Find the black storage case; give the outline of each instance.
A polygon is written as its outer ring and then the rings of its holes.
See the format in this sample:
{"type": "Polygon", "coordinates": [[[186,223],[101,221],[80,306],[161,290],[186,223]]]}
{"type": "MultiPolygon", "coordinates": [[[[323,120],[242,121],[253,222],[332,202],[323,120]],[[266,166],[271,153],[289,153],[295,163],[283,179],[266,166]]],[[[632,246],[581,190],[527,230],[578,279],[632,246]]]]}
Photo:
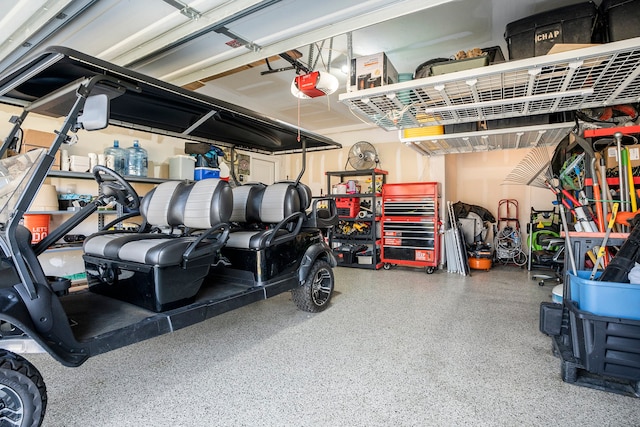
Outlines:
{"type": "Polygon", "coordinates": [[[363,245],[353,244],[345,244],[333,249],[333,253],[336,258],[338,265],[348,265],[353,264],[357,262],[356,256],[358,253],[366,251],[367,247],[363,245]]]}
{"type": "Polygon", "coordinates": [[[600,8],[605,21],[607,38],[609,42],[619,41],[640,36],[640,0],[603,0],[600,8]]]}
{"type": "Polygon", "coordinates": [[[513,60],[545,55],[557,43],[579,44],[598,43],[602,41],[602,20],[598,9],[593,2],[589,1],[552,10],[533,15],[507,24],[504,35],[508,47],[509,59],[513,60]]]}
{"type": "Polygon", "coordinates": [[[555,355],[561,359],[561,376],[563,381],[577,385],[634,397],[640,397],[640,320],[600,316],[578,309],[576,303],[565,299],[564,304],[542,303],[540,309],[540,331],[551,336],[555,355]]]}
{"type": "Polygon", "coordinates": [[[636,320],[599,316],[578,309],[572,300],[569,304],[569,311],[571,330],[573,353],[575,358],[581,361],[584,368],[588,372],[636,381],[640,381],[640,321],[636,320]]]}

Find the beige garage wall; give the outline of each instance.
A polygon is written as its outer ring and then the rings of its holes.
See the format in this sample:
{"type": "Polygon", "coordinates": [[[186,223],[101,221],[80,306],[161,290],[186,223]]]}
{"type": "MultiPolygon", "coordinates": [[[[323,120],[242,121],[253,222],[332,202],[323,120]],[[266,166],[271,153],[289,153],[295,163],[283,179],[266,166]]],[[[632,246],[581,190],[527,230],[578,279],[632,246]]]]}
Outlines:
{"type": "MultiPolygon", "coordinates": [[[[453,203],[459,201],[484,207],[498,217],[498,204],[501,199],[516,199],[518,203],[520,224],[524,232],[532,207],[538,210],[552,210],[555,197],[550,190],[521,185],[502,185],[505,178],[528,153],[530,149],[507,150],[477,153],[455,154],[430,158],[419,154],[399,142],[374,143],[380,159],[380,168],[388,171],[387,182],[396,183],[408,182],[437,181],[443,183],[441,205],[448,199],[453,203]],[[440,167],[443,162],[444,171],[440,167]]],[[[307,168],[302,180],[312,188],[314,197],[327,192],[327,183],[325,171],[352,170],[346,163],[350,146],[346,146],[339,150],[312,152],[307,155],[307,168]]],[[[288,177],[295,178],[301,167],[301,155],[289,155],[285,162],[285,168],[288,177]]],[[[501,216],[506,216],[506,212],[502,212],[501,216]]]]}
{"type": "MultiPolygon", "coordinates": [[[[148,151],[149,161],[159,164],[168,162],[168,158],[177,154],[184,154],[184,140],[127,129],[114,127],[113,126],[100,131],[90,132],[82,130],[77,131],[78,144],[63,147],[68,150],[70,155],[86,155],[91,152],[100,153],[107,147],[112,145],[114,140],[119,140],[120,146],[125,148],[131,146],[134,139],[139,140],[140,144],[148,151]]],[[[62,120],[31,114],[27,118],[22,126],[23,129],[33,129],[51,133],[61,127],[62,120]]],[[[0,108],[0,136],[4,140],[13,125],[9,122],[10,116],[21,114],[21,109],[15,108],[2,104],[0,108]]]]}
{"type": "MultiPolygon", "coordinates": [[[[112,146],[114,140],[118,140],[121,147],[126,148],[131,146],[134,140],[139,140],[141,146],[147,150],[149,162],[153,165],[167,164],[170,158],[176,155],[184,155],[184,147],[185,139],[122,128],[111,126],[103,130],[89,132],[82,130],[77,131],[78,143],[70,146],[63,146],[63,149],[68,150],[70,155],[78,155],[85,156],[89,153],[102,153],[106,147],[112,146]]],[[[61,127],[62,120],[31,114],[27,118],[21,128],[38,130],[51,133],[61,127]]],[[[9,121],[12,115],[21,115],[21,109],[0,104],[0,137],[4,140],[13,125],[9,121]]],[[[282,156],[269,156],[257,153],[243,153],[248,154],[252,158],[275,160],[275,171],[277,179],[282,179],[284,175],[281,171],[282,156]]],[[[251,181],[251,176],[247,176],[247,180],[251,181]]],[[[153,176],[151,169],[148,176],[153,176]]]]}
{"type": "MultiPolygon", "coordinates": [[[[520,224],[523,229],[529,220],[532,207],[537,210],[552,210],[555,197],[551,190],[522,185],[502,185],[504,179],[514,168],[530,151],[529,149],[519,149],[477,153],[451,155],[447,163],[447,177],[455,176],[455,181],[452,201],[459,201],[484,207],[498,217],[498,205],[501,199],[515,199],[518,203],[520,224]]],[[[500,215],[505,216],[507,211],[502,211],[500,215]]]]}
{"type": "MultiPolygon", "coordinates": [[[[311,152],[307,154],[307,167],[302,181],[309,185],[316,196],[327,191],[326,171],[339,171],[352,168],[347,165],[348,152],[354,141],[364,140],[372,141],[380,159],[380,168],[388,171],[387,181],[392,183],[434,181],[442,182],[442,201],[459,201],[484,207],[497,216],[498,200],[511,198],[519,202],[519,215],[522,228],[528,222],[531,207],[540,210],[552,209],[554,197],[550,190],[518,185],[502,185],[503,180],[529,151],[525,149],[451,155],[430,158],[419,154],[397,141],[397,134],[372,129],[366,132],[353,132],[330,134],[328,136],[342,143],[344,148],[337,150],[311,152]]],[[[133,139],[139,139],[142,145],[148,149],[150,161],[162,163],[175,154],[183,153],[183,140],[112,127],[103,131],[90,133],[79,130],[80,143],[68,149],[73,154],[85,155],[89,152],[100,152],[118,138],[123,146],[129,146],[133,139]]],[[[276,179],[295,179],[302,167],[302,156],[298,154],[275,156],[280,166],[276,179]]],[[[24,127],[50,132],[59,126],[58,121],[47,118],[33,116],[28,118],[24,127]]],[[[1,105],[0,110],[0,134],[4,139],[11,126],[8,118],[19,113],[19,109],[1,105]]]]}

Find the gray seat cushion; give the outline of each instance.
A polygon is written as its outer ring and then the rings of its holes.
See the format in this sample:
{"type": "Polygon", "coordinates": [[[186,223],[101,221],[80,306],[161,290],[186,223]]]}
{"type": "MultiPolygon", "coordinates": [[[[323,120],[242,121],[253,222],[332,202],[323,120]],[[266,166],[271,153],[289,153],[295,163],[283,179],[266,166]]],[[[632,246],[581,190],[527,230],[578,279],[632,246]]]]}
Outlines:
{"type": "MultiPolygon", "coordinates": [[[[277,183],[258,189],[253,186],[243,186],[234,188],[234,201],[237,194],[242,194],[244,205],[238,200],[232,217],[237,219],[251,217],[259,225],[243,224],[247,227],[232,230],[225,246],[231,248],[256,249],[262,249],[268,246],[272,242],[276,242],[278,237],[295,236],[281,224],[286,219],[297,213],[301,213],[300,196],[294,185],[290,183],[277,183]]],[[[295,219],[294,224],[301,220],[295,219]]]]}
{"type": "MultiPolygon", "coordinates": [[[[231,214],[233,194],[227,182],[216,179],[208,179],[189,184],[177,181],[171,181],[160,184],[143,198],[140,210],[147,222],[155,226],[168,228],[185,227],[198,230],[207,230],[219,224],[227,222],[231,214]]],[[[184,236],[166,233],[144,233],[107,231],[94,234],[85,240],[83,247],[85,254],[121,261],[127,261],[151,265],[167,266],[181,264],[186,249],[197,239],[192,236],[184,236]]],[[[206,240],[198,244],[198,248],[211,243],[206,240]]]]}

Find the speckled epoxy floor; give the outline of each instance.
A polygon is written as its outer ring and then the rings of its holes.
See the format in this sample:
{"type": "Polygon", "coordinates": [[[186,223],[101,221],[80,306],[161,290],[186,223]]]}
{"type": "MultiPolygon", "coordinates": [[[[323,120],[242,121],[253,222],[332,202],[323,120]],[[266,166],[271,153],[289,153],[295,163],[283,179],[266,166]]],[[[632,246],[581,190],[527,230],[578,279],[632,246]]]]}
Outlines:
{"type": "Polygon", "coordinates": [[[563,383],[560,378],[559,360],[551,355],[551,340],[538,332],[539,302],[550,300],[552,284],[540,288],[523,269],[498,266],[489,272],[475,272],[469,278],[441,271],[428,276],[420,269],[402,268],[375,271],[345,268],[336,268],[336,293],[328,310],[316,315],[297,311],[288,293],[234,311],[180,331],[92,358],[79,368],[65,368],[46,355],[27,355],[45,377],[50,398],[44,426],[476,426],[544,426],[548,425],[627,426],[640,424],[640,400],[563,383]]]}

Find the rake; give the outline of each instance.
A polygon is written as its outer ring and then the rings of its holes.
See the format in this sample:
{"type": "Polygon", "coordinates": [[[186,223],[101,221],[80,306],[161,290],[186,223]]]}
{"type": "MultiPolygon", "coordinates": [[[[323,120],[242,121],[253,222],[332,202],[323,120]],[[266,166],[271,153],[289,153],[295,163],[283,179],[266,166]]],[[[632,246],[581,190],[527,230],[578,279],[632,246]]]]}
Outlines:
{"type": "Polygon", "coordinates": [[[533,148],[505,178],[502,185],[509,184],[525,185],[543,188],[548,188],[548,183],[554,179],[551,167],[551,161],[549,155],[549,151],[548,147],[538,146],[533,148]]]}
{"type": "MultiPolygon", "coordinates": [[[[526,185],[541,188],[546,188],[550,189],[568,210],[574,213],[577,219],[576,228],[580,228],[583,231],[597,231],[594,223],[588,219],[583,206],[579,204],[575,198],[566,189],[562,188],[560,179],[556,178],[553,173],[548,147],[538,146],[533,148],[505,178],[502,185],[509,184],[526,185]],[[573,206],[567,201],[570,200],[573,206]]],[[[563,228],[565,232],[565,245],[569,258],[572,271],[575,275],[577,270],[569,235],[565,210],[561,208],[560,211],[563,228]]]]}

